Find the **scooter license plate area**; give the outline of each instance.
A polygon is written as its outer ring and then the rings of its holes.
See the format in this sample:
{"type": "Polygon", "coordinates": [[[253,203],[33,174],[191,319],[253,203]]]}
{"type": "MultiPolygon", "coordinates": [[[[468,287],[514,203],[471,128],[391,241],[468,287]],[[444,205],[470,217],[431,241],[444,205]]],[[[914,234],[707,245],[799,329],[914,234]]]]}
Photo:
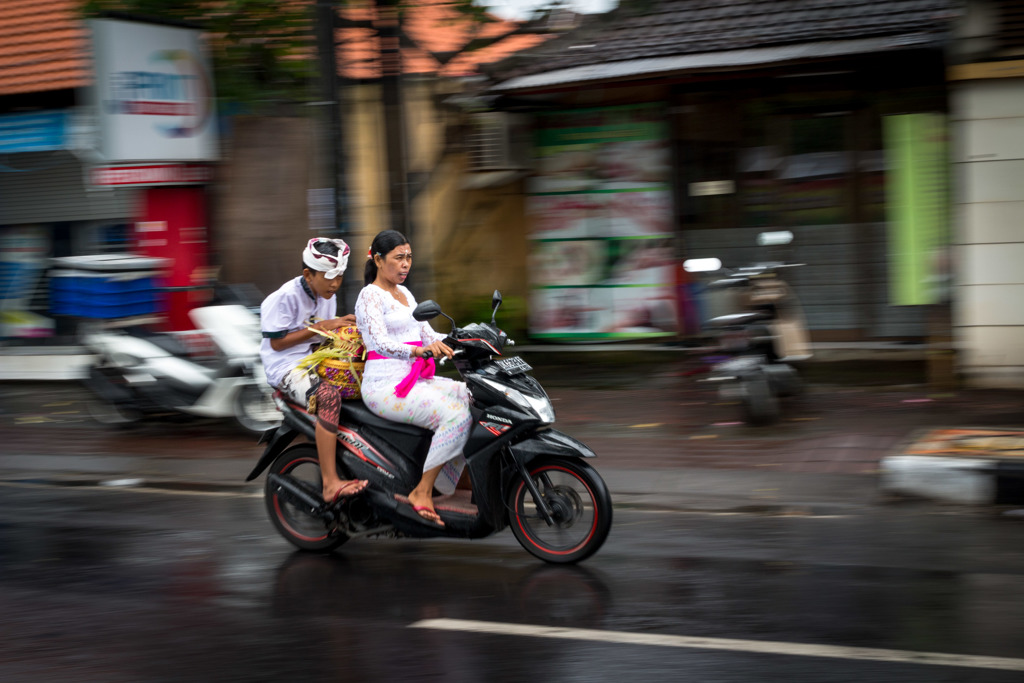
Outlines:
{"type": "Polygon", "coordinates": [[[763,364],[764,360],[764,356],[740,356],[742,357],[733,358],[718,364],[714,368],[714,372],[726,374],[735,374],[755,368],[763,364]]]}
{"type": "Polygon", "coordinates": [[[495,364],[505,373],[511,376],[525,373],[533,369],[531,366],[519,357],[508,357],[494,360],[495,364]]]}

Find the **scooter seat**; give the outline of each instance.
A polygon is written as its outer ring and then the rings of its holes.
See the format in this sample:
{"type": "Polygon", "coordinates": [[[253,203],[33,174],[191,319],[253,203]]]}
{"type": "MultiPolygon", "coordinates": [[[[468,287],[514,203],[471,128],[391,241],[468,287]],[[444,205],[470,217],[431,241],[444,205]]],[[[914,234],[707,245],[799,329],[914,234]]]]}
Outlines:
{"type": "Polygon", "coordinates": [[[393,421],[382,418],[369,410],[361,400],[351,399],[342,400],[341,409],[341,420],[348,419],[364,425],[384,430],[416,436],[433,436],[433,431],[416,426],[393,421]]]}
{"type": "Polygon", "coordinates": [[[131,336],[144,340],[156,346],[170,355],[188,359],[190,355],[189,351],[182,342],[168,334],[164,333],[152,332],[138,328],[129,328],[124,331],[131,336]]]}
{"type": "Polygon", "coordinates": [[[709,320],[708,325],[715,327],[730,327],[746,325],[756,321],[770,319],[771,315],[767,312],[761,311],[745,312],[718,316],[709,320]]]}

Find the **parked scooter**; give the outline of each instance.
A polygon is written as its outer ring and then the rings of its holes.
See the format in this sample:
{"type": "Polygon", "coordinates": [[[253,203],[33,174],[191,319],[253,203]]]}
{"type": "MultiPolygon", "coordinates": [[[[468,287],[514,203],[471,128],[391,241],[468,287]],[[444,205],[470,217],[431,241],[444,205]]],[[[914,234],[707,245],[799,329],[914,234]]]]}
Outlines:
{"type": "MultiPolygon", "coordinates": [[[[709,290],[727,290],[736,293],[735,302],[740,311],[708,319],[706,326],[717,339],[718,351],[727,358],[720,358],[712,365],[708,376],[700,381],[720,383],[720,396],[725,400],[740,400],[745,421],[755,425],[771,424],[781,416],[779,397],[792,396],[800,392],[802,385],[798,372],[792,364],[811,358],[811,351],[802,308],[792,289],[783,279],[781,272],[803,264],[787,264],[779,262],[762,262],[732,270],[722,268],[719,259],[695,259],[684,262],[684,268],[690,272],[724,271],[727,277],[708,283],[709,290]]],[[[766,246],[786,244],[792,240],[792,233],[785,231],[759,234],[759,245],[766,246]]]]}
{"type": "Polygon", "coordinates": [[[191,355],[182,341],[172,334],[151,332],[139,328],[117,329],[95,329],[84,334],[82,342],[96,358],[84,382],[98,400],[90,401],[89,410],[95,420],[107,424],[130,424],[151,416],[171,413],[213,418],[234,418],[248,432],[262,433],[281,422],[259,358],[259,318],[244,306],[234,304],[196,308],[189,315],[199,330],[209,336],[219,353],[207,363],[191,355]]]}
{"type": "MultiPolygon", "coordinates": [[[[541,384],[528,373],[532,368],[519,357],[499,357],[504,347],[515,345],[495,323],[475,323],[459,329],[434,301],[423,301],[413,313],[420,322],[444,315],[453,325],[445,342],[456,352],[452,362],[465,381],[471,395],[472,430],[464,450],[472,491],[456,490],[452,496],[435,497],[434,506],[444,523],[442,527],[419,516],[404,497],[419,481],[433,431],[380,418],[358,400],[343,400],[338,431],[338,473],[344,478],[369,479],[370,485],[360,494],[331,505],[323,502],[317,452],[313,442],[288,446],[300,434],[314,441],[315,417],[277,392],[274,397],[284,415],[283,425],[265,435],[270,442],[246,481],[253,480],[269,467],[264,497],[271,521],[284,538],[303,550],[329,551],[356,537],[450,537],[472,539],[491,535],[509,526],[520,544],[534,556],[551,563],[574,563],[589,557],[603,545],[612,524],[612,505],[609,491],[599,474],[584,460],[596,454],[582,442],[549,427],[556,421],[553,407],[541,384]]],[[[502,299],[496,290],[492,304],[495,315],[502,299]]]]}

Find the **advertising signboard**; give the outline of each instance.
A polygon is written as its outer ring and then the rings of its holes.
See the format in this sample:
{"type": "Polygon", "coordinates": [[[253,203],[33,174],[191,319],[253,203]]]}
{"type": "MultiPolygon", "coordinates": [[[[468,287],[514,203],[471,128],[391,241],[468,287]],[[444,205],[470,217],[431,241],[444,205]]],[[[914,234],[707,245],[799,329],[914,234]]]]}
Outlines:
{"type": "Polygon", "coordinates": [[[646,104],[554,112],[538,116],[537,169],[528,186],[527,208],[530,227],[530,269],[531,279],[530,332],[537,338],[573,340],[625,339],[674,335],[677,329],[670,179],[671,172],[669,138],[664,105],[646,104]]]}
{"type": "Polygon", "coordinates": [[[209,63],[198,30],[123,20],[101,19],[90,21],[96,74],[94,93],[100,131],[100,151],[106,163],[153,161],[211,161],[217,159],[217,139],[213,85],[209,63]]]}

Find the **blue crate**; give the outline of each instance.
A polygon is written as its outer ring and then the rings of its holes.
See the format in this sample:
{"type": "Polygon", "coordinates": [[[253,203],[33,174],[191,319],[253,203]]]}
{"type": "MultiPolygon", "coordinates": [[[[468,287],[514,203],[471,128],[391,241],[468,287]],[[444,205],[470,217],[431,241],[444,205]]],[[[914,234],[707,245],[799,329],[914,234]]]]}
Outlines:
{"type": "Polygon", "coordinates": [[[87,318],[108,319],[147,315],[161,312],[161,306],[155,301],[134,303],[106,303],[102,304],[92,303],[75,303],[53,302],[51,306],[51,313],[55,315],[66,315],[87,318]]]}
{"type": "Polygon", "coordinates": [[[87,305],[119,305],[155,302],[159,298],[156,290],[140,291],[132,291],[113,294],[99,294],[91,292],[72,290],[51,290],[51,302],[55,303],[87,305]]]}
{"type": "Polygon", "coordinates": [[[51,314],[106,319],[146,315],[163,311],[163,300],[152,272],[134,273],[130,274],[87,272],[73,270],[54,273],[50,280],[51,314]]]}
{"type": "Polygon", "coordinates": [[[156,285],[153,277],[140,277],[128,280],[124,280],[117,277],[89,276],[85,277],[75,276],[65,276],[57,278],[63,288],[84,292],[99,294],[119,294],[129,292],[135,292],[155,289],[156,285]]]}

